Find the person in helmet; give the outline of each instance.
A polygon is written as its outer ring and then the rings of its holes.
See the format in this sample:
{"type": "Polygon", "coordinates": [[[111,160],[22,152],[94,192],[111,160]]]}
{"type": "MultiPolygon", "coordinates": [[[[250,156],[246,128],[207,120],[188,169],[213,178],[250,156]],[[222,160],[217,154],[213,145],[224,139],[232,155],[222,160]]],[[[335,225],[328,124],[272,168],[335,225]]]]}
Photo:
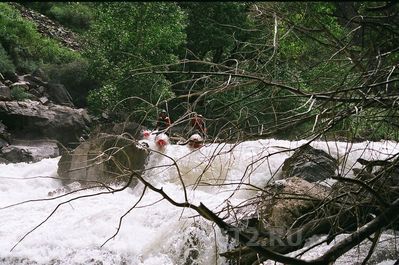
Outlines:
{"type": "Polygon", "coordinates": [[[160,151],[162,152],[166,150],[167,145],[169,145],[169,138],[166,134],[160,133],[162,134],[157,135],[155,139],[156,148],[160,151]]]}
{"type": "Polygon", "coordinates": [[[196,149],[198,149],[202,147],[204,143],[204,139],[198,134],[194,134],[188,139],[187,143],[189,148],[193,150],[196,149]]]}
{"type": "Polygon", "coordinates": [[[168,113],[164,110],[161,110],[158,118],[156,126],[156,130],[161,131],[167,135],[169,136],[169,128],[171,125],[171,121],[167,114],[168,113]]]}
{"type": "Polygon", "coordinates": [[[207,132],[207,128],[206,128],[204,119],[202,115],[194,112],[193,118],[191,120],[191,125],[194,131],[198,133],[203,137],[205,136],[207,132]]]}

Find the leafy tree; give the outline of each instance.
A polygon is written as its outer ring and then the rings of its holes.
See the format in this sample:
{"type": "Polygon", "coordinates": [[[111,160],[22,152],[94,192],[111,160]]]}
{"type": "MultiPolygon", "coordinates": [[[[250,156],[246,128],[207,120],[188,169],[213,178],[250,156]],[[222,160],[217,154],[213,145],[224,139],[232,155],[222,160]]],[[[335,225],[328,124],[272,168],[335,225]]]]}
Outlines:
{"type": "Polygon", "coordinates": [[[187,12],[189,22],[186,30],[187,34],[187,43],[185,47],[188,51],[187,57],[191,59],[195,58],[201,60],[208,59],[215,63],[219,63],[229,58],[238,48],[237,44],[249,37],[248,27],[249,23],[247,10],[249,5],[244,3],[237,3],[231,2],[221,3],[183,2],[178,4],[187,12]]]}
{"type": "Polygon", "coordinates": [[[190,76],[187,87],[191,89],[198,88],[196,97],[189,95],[189,99],[202,97],[204,107],[214,106],[220,113],[213,111],[206,113],[210,118],[234,121],[234,127],[242,129],[245,134],[249,128],[259,127],[268,128],[266,135],[280,137],[295,136],[298,131],[308,134],[314,133],[318,127],[323,128],[328,122],[331,126],[326,133],[331,136],[336,133],[358,137],[370,137],[374,139],[395,137],[391,130],[386,129],[398,124],[395,112],[391,109],[376,103],[369,103],[370,98],[363,101],[367,95],[387,99],[395,95],[395,82],[390,80],[384,88],[383,83],[395,77],[397,70],[395,63],[398,59],[397,46],[397,28],[393,22],[398,20],[396,13],[397,6],[388,4],[383,8],[375,8],[365,3],[349,3],[353,8],[351,15],[343,18],[337,3],[279,3],[263,2],[253,4],[250,10],[253,28],[246,30],[251,33],[245,41],[235,40],[240,48],[235,53],[236,60],[234,66],[226,62],[215,64],[205,57],[203,62],[184,62],[176,69],[190,76]],[[358,126],[371,122],[378,131],[374,137],[358,126]],[[359,115],[359,108],[366,112],[352,119],[353,110],[359,115]],[[367,88],[370,84],[374,89],[367,88]],[[229,111],[225,112],[224,105],[229,111]]]}
{"type": "MultiPolygon", "coordinates": [[[[185,24],[185,15],[177,5],[173,3],[121,3],[100,3],[96,9],[95,16],[95,22],[86,36],[88,40],[86,47],[85,54],[90,61],[91,71],[94,77],[101,81],[104,90],[109,91],[108,87],[114,87],[118,92],[118,97],[107,98],[115,106],[118,101],[134,96],[139,97],[152,104],[172,96],[169,82],[161,75],[157,76],[145,74],[138,76],[131,76],[131,70],[157,64],[170,63],[176,61],[175,51],[185,40],[185,35],[183,31],[185,24]]],[[[116,106],[120,109],[131,110],[143,108],[148,108],[148,104],[141,101],[129,101],[116,106]]],[[[89,101],[92,107],[101,105],[92,101],[99,100],[108,93],[104,91],[93,91],[89,101]]],[[[99,112],[105,108],[93,108],[99,112]]]]}

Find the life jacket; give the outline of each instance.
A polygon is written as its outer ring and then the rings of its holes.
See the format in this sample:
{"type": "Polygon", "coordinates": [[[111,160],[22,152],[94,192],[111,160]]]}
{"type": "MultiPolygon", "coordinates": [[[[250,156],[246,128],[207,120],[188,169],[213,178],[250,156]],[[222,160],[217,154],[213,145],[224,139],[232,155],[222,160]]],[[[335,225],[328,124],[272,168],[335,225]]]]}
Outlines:
{"type": "Polygon", "coordinates": [[[158,129],[162,130],[167,128],[171,125],[171,121],[169,117],[165,116],[167,117],[159,117],[157,124],[158,129]]]}
{"type": "Polygon", "coordinates": [[[200,132],[204,132],[206,131],[205,126],[204,120],[200,117],[197,116],[197,117],[192,118],[191,123],[192,127],[195,129],[199,130],[200,132]]]}

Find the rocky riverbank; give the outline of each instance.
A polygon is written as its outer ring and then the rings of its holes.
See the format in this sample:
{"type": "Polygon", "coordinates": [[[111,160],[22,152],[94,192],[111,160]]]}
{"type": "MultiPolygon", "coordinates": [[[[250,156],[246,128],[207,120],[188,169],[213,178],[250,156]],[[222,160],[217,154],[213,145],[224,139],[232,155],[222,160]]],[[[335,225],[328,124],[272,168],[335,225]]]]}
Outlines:
{"type": "Polygon", "coordinates": [[[79,144],[80,140],[88,134],[91,120],[86,110],[81,108],[75,108],[68,92],[62,84],[49,83],[42,76],[42,72],[39,70],[32,74],[17,75],[16,73],[4,75],[0,75],[0,161],[7,163],[38,161],[43,158],[58,156],[60,153],[59,148],[75,147],[79,144]]]}

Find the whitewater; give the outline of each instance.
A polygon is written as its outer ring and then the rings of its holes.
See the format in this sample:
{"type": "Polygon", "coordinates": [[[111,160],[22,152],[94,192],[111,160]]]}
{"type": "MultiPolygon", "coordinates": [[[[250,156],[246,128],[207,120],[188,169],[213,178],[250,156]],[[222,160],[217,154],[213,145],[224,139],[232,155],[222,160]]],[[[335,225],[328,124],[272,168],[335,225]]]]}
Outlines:
{"type": "MultiPolygon", "coordinates": [[[[219,254],[234,246],[213,223],[200,217],[192,210],[175,207],[165,200],[157,193],[147,189],[143,195],[144,186],[140,183],[132,189],[128,188],[120,192],[82,198],[64,204],[44,223],[18,244],[19,240],[28,232],[45,220],[60,203],[79,196],[83,196],[105,191],[99,188],[77,192],[54,200],[34,201],[18,204],[25,201],[53,198],[67,193],[57,178],[57,168],[59,158],[45,159],[36,163],[0,164],[0,264],[146,264],[183,264],[191,258],[196,260],[193,264],[228,264],[219,254]],[[118,234],[102,246],[117,230],[120,218],[137,202],[137,206],[124,217],[118,234]]],[[[305,143],[306,141],[269,140],[248,141],[237,144],[209,144],[195,151],[190,150],[187,146],[169,145],[163,154],[154,152],[150,155],[144,174],[144,178],[158,188],[162,187],[164,192],[177,202],[184,202],[183,180],[189,202],[198,205],[202,203],[210,209],[216,212],[229,205],[233,207],[254,196],[259,192],[253,186],[263,187],[270,181],[280,177],[282,163],[294,152],[289,150],[305,143]]],[[[387,158],[399,152],[399,143],[389,141],[353,143],[317,141],[310,144],[327,152],[340,161],[340,174],[353,177],[352,168],[361,166],[355,160],[360,157],[370,160],[387,158]]],[[[330,185],[334,181],[328,180],[324,185],[330,185]]],[[[76,189],[80,186],[75,183],[71,187],[76,189]]]]}

